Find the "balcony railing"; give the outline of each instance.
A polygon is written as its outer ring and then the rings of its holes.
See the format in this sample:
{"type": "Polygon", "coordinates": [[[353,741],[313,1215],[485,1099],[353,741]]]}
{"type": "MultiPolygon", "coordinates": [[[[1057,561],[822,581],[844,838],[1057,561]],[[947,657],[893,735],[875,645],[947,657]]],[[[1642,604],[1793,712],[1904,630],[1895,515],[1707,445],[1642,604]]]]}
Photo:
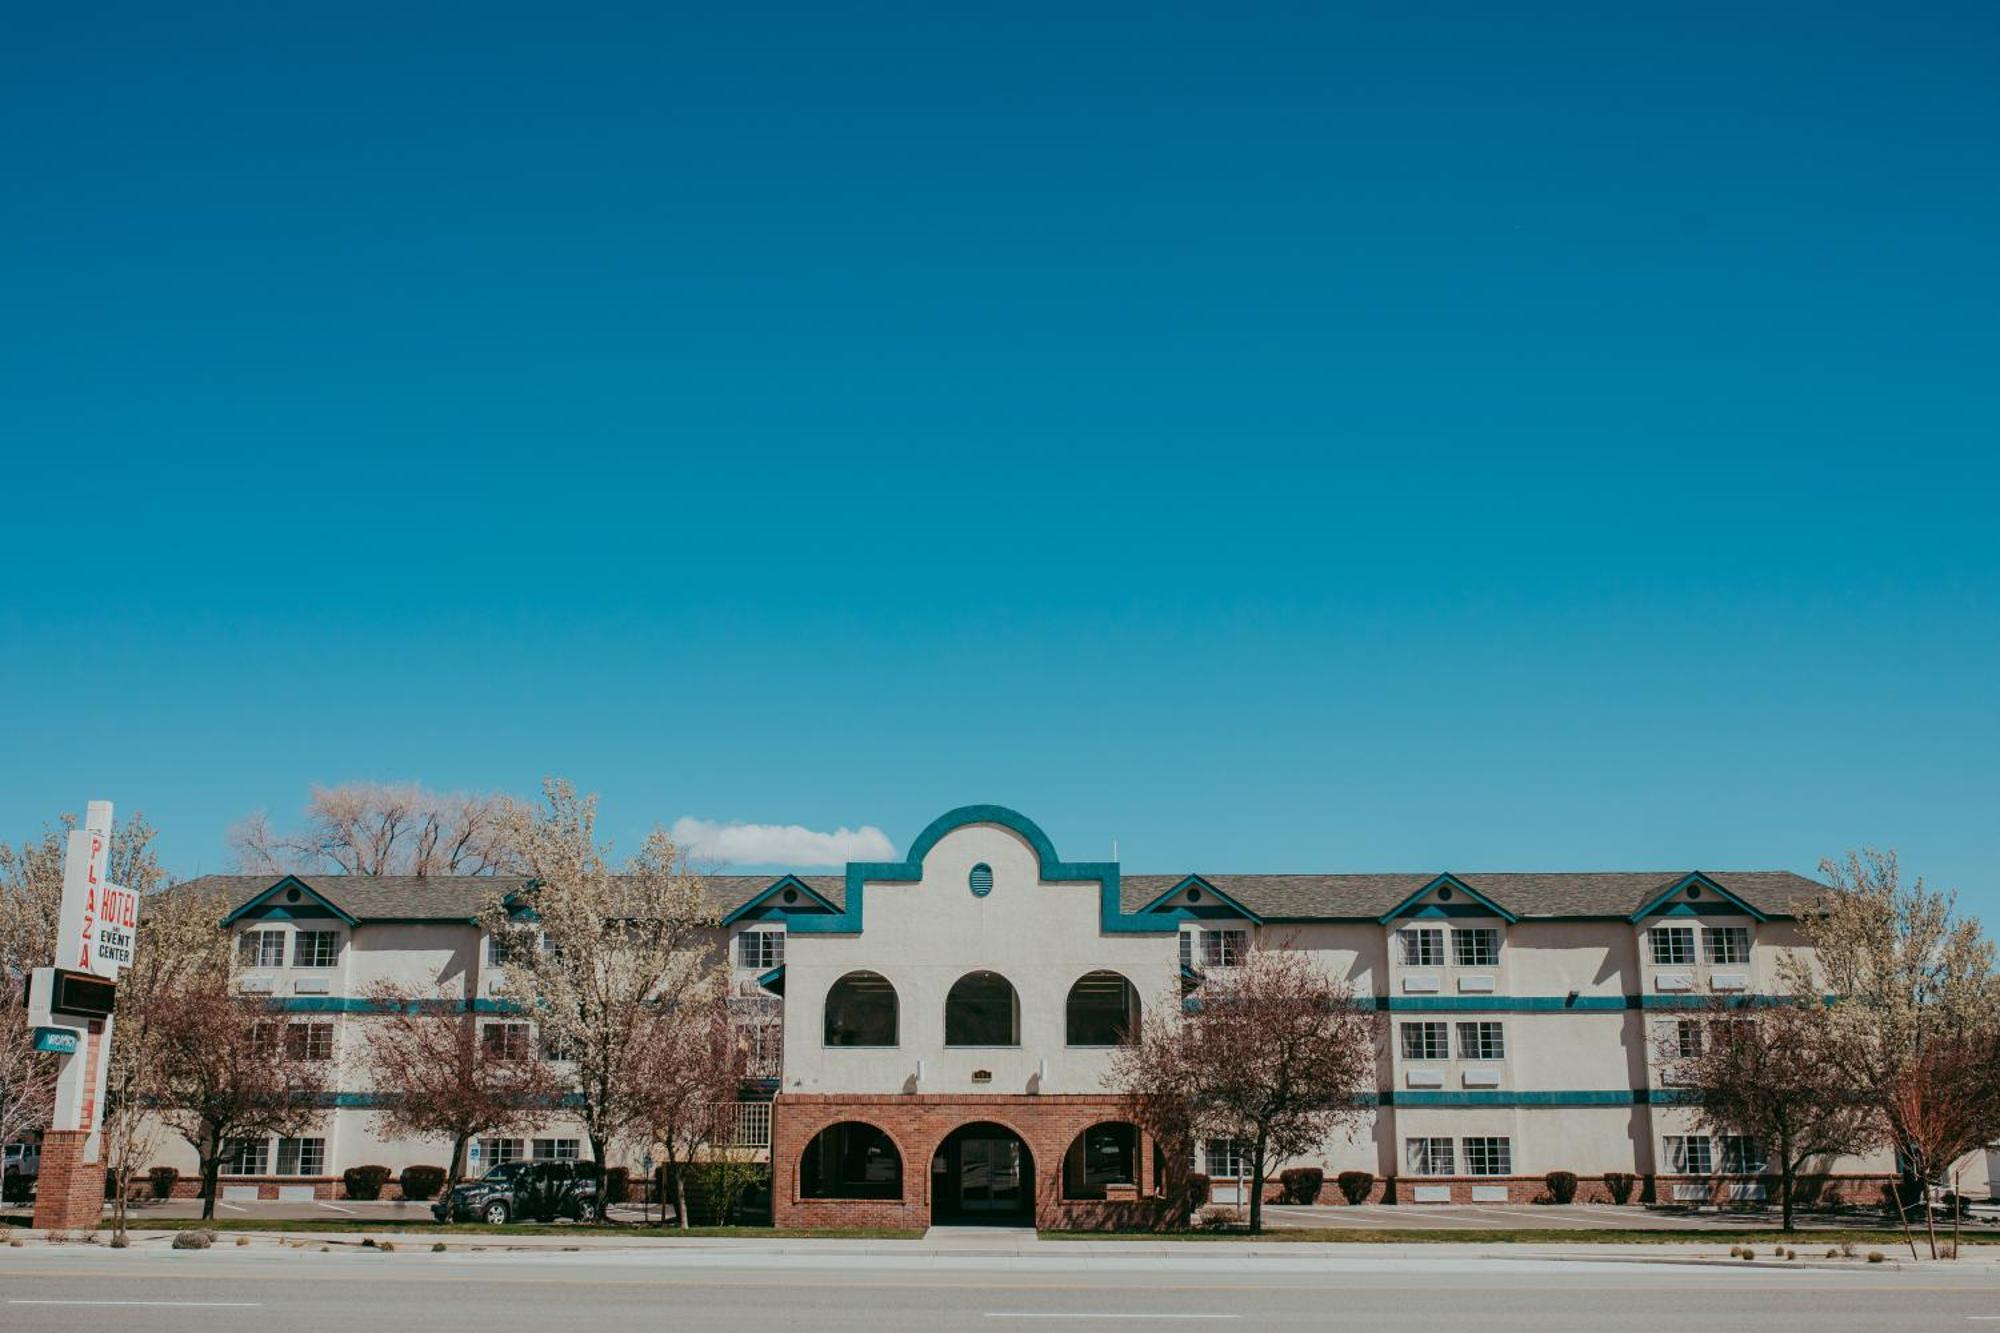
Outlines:
{"type": "Polygon", "coordinates": [[[772,1104],[768,1102],[716,1103],[711,1143],[716,1147],[768,1149],[771,1142],[772,1104]]]}

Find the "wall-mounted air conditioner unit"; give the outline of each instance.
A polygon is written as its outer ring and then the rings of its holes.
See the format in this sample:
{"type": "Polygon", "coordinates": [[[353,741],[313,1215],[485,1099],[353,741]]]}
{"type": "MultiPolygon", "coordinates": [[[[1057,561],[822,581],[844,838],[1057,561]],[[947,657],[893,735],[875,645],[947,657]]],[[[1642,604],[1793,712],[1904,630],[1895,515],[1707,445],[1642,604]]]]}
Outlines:
{"type": "Polygon", "coordinates": [[[1413,974],[1402,977],[1402,988],[1407,993],[1436,993],[1440,988],[1438,975],[1432,974],[1413,974]]]}
{"type": "Polygon", "coordinates": [[[1496,989],[1496,977],[1490,974],[1467,974],[1458,977],[1458,990],[1462,993],[1493,993],[1496,989]]]}

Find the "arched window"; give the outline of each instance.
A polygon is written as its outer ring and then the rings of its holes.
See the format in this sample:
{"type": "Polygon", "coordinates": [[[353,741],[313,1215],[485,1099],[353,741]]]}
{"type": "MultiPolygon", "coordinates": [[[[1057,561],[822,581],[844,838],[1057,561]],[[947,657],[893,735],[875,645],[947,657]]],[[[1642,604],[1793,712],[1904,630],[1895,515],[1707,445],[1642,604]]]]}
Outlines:
{"type": "Polygon", "coordinates": [[[1086,974],[1073,985],[1068,995],[1066,1009],[1066,1041],[1069,1046],[1112,1046],[1136,1043],[1140,1017],[1140,1001],[1135,987],[1122,975],[1113,971],[1101,970],[1086,974]]]}
{"type": "Polygon", "coordinates": [[[948,992],[945,1019],[945,1046],[1015,1046],[1019,1044],[1019,1007],[1015,990],[1005,977],[993,971],[975,971],[960,978],[948,992]]]}
{"type": "Polygon", "coordinates": [[[824,1006],[824,1041],[827,1046],[859,1046],[892,1047],[898,1045],[898,1003],[895,989],[886,978],[872,971],[855,971],[843,976],[829,989],[824,1006]]]}
{"type": "Polygon", "coordinates": [[[1138,1130],[1132,1123],[1108,1122],[1087,1128],[1073,1140],[1064,1159],[1062,1174],[1063,1197],[1070,1199],[1102,1199],[1106,1197],[1105,1186],[1111,1184],[1138,1184],[1138,1130]]]}
{"type": "Polygon", "coordinates": [[[898,1149],[882,1130],[862,1122],[839,1122],[817,1133],[802,1152],[799,1169],[799,1191],[803,1198],[896,1199],[902,1198],[902,1168],[898,1149]]]}

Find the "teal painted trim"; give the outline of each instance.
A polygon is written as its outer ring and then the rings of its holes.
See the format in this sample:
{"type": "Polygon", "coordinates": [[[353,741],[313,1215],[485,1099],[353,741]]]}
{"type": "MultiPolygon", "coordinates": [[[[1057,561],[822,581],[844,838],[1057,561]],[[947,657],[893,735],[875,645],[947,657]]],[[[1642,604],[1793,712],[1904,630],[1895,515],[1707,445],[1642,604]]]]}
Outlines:
{"type": "Polygon", "coordinates": [[[806,884],[795,875],[787,874],[723,917],[720,924],[730,926],[753,912],[761,913],[767,908],[782,914],[801,913],[814,911],[837,915],[838,910],[830,901],[806,884]],[[791,905],[769,902],[787,888],[795,890],[809,900],[811,906],[791,905]]]}
{"type": "Polygon", "coordinates": [[[759,986],[782,993],[782,986],[785,974],[785,966],[781,964],[756,977],[756,981],[759,986]]]}
{"type": "MultiPolygon", "coordinates": [[[[379,1014],[393,1012],[394,1006],[379,1004],[366,998],[325,996],[321,997],[274,997],[271,1002],[274,1008],[285,1013],[334,1014],[379,1014]]],[[[526,1012],[522,1007],[506,1000],[487,998],[476,998],[470,1002],[469,1011],[478,1014],[512,1014],[526,1012]]]]}
{"type": "Polygon", "coordinates": [[[1706,891],[1716,893],[1760,923],[1769,919],[1765,914],[1735,895],[1703,873],[1696,871],[1688,874],[1668,886],[1628,918],[1634,925],[1659,911],[1665,903],[1674,898],[1692,885],[1699,885],[1706,891]]]}
{"type": "Polygon", "coordinates": [[[1429,895],[1439,888],[1448,886],[1467,895],[1509,924],[1514,924],[1520,919],[1515,913],[1495,902],[1453,874],[1448,872],[1439,875],[1377,919],[1378,923],[1385,926],[1409,912],[1429,895]]]}
{"type": "Polygon", "coordinates": [[[1578,996],[1573,999],[1566,996],[1386,996],[1385,1007],[1392,1012],[1597,1012],[1622,1011],[1639,1008],[1639,996],[1618,995],[1606,996],[1578,996]]]}
{"type": "MultiPolygon", "coordinates": [[[[314,1103],[324,1107],[342,1109],[358,1109],[379,1108],[393,1104],[401,1095],[393,1092],[335,1092],[322,1094],[313,1099],[314,1103]]],[[[574,1107],[583,1105],[583,1096],[578,1093],[567,1093],[556,1099],[553,1104],[560,1107],[574,1107]]]]}
{"type": "Polygon", "coordinates": [[[335,912],[316,903],[304,903],[291,906],[276,904],[267,904],[243,915],[240,919],[261,921],[314,920],[342,920],[335,912]]]}
{"type": "Polygon", "coordinates": [[[318,893],[308,884],[294,875],[287,874],[225,916],[221,924],[226,927],[264,907],[269,899],[281,890],[297,889],[323,907],[332,915],[350,926],[359,925],[358,920],[318,893]]]}
{"type": "Polygon", "coordinates": [[[1645,995],[1640,997],[1640,1007],[1648,1011],[1699,1009],[1709,1008],[1719,999],[1727,1008],[1755,1008],[1787,1005],[1794,1002],[1791,997],[1772,995],[1675,995],[1645,995]]]}
{"type": "Polygon", "coordinates": [[[1140,913],[1167,913],[1185,916],[1204,917],[1218,915],[1211,907],[1191,907],[1170,901],[1192,888],[1198,888],[1240,918],[1262,925],[1265,919],[1198,874],[1190,874],[1140,909],[1140,913]]]}
{"type": "Polygon", "coordinates": [[[1434,1092],[1397,1090],[1380,1094],[1381,1103],[1398,1107],[1549,1107],[1628,1106],[1648,1104],[1648,1089],[1617,1089],[1609,1090],[1518,1091],[1452,1091],[1434,1092]]]}
{"type": "Polygon", "coordinates": [[[1041,881],[1095,883],[1099,889],[1100,929],[1107,934],[1176,934],[1179,922],[1170,916],[1125,915],[1120,899],[1120,868],[1116,862],[1063,862],[1045,833],[1027,817],[998,805],[969,805],[942,814],[921,832],[901,862],[850,862],[845,869],[845,909],[832,915],[803,917],[789,923],[788,929],[798,933],[860,934],[864,927],[866,882],[920,883],[924,858],[940,839],[959,828],[980,823],[1002,826],[1022,837],[1036,854],[1041,881]]]}

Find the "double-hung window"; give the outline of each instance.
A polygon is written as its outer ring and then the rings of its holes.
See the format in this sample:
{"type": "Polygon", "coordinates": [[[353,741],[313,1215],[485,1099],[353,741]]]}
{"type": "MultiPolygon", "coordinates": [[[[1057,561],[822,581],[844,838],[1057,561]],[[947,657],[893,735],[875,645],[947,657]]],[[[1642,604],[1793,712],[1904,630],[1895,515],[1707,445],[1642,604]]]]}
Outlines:
{"type": "Polygon", "coordinates": [[[283,1176],[316,1176],[324,1174],[325,1160],[325,1141],[323,1137],[279,1138],[276,1174],[283,1176]]]}
{"type": "Polygon", "coordinates": [[[1444,930],[1437,928],[1408,928],[1398,932],[1400,947],[1400,961],[1403,966],[1439,967],[1444,965],[1444,930]]]}
{"type": "Polygon", "coordinates": [[[1712,927],[1705,931],[1705,943],[1708,963],[1727,965],[1748,963],[1750,955],[1749,930],[1745,927],[1712,927]]]}
{"type": "Polygon", "coordinates": [[[334,1024],[329,1022],[295,1022],[288,1025],[285,1032],[286,1053],[291,1060],[326,1061],[333,1057],[334,1024]]]}
{"type": "Polygon", "coordinates": [[[537,1138],[532,1141],[532,1158],[538,1161],[577,1161],[579,1156],[579,1140],[572,1138],[537,1138]]]}
{"type": "Polygon", "coordinates": [[[1413,1021],[1400,1023],[1402,1056],[1407,1060],[1449,1060],[1448,1024],[1441,1021],[1413,1021]]]}
{"type": "Polygon", "coordinates": [[[1511,1152],[1511,1138],[1502,1136],[1492,1137],[1468,1137],[1462,1140],[1467,1171],[1472,1176],[1504,1176],[1512,1173],[1511,1152]]]}
{"type": "Polygon", "coordinates": [[[275,968],[284,966],[285,934],[282,930],[250,930],[240,936],[239,957],[242,966],[249,968],[275,968]]]}
{"type": "Polygon", "coordinates": [[[1734,1135],[1723,1135],[1722,1171],[1726,1174],[1748,1175],[1762,1173],[1766,1166],[1766,1157],[1758,1140],[1754,1136],[1734,1135]]]}
{"type": "Polygon", "coordinates": [[[1406,1168],[1410,1174],[1418,1176],[1449,1176],[1455,1173],[1453,1140],[1448,1137],[1413,1137],[1406,1140],[1406,1168]]]}
{"type": "Polygon", "coordinates": [[[1682,1059],[1694,1059],[1700,1057],[1704,1050],[1704,1033],[1702,1021],[1697,1019],[1678,1019],[1675,1028],[1675,1048],[1677,1056],[1682,1059]]]}
{"type": "Polygon", "coordinates": [[[481,1046],[483,1057],[491,1059],[519,1060],[527,1058],[531,1047],[531,1027],[526,1022],[489,1022],[481,1027],[481,1046]]]}
{"type": "Polygon", "coordinates": [[[1653,964],[1657,966],[1691,966],[1696,960],[1693,928],[1680,926],[1655,926],[1650,930],[1651,954],[1653,964]]]}
{"type": "Polygon", "coordinates": [[[1455,965],[1461,967],[1477,967],[1484,968],[1498,966],[1499,932],[1496,928],[1455,928],[1452,932],[1455,965]]]}
{"type": "Polygon", "coordinates": [[[1712,1175],[1714,1167],[1712,1141],[1708,1135],[1667,1135],[1665,1139],[1666,1154],[1672,1171],[1677,1174],[1712,1175]]]}
{"type": "Polygon", "coordinates": [[[1463,1060],[1495,1061],[1505,1059],[1504,1025],[1498,1021],[1465,1021],[1457,1024],[1458,1032],[1459,1058],[1463,1060]]]}
{"type": "Polygon", "coordinates": [[[1248,1146],[1243,1140],[1231,1138],[1210,1138],[1204,1142],[1204,1173],[1214,1180],[1235,1179],[1244,1174],[1248,1157],[1248,1146]]]}
{"type": "Polygon", "coordinates": [[[294,968],[330,968],[336,965],[339,952],[340,933],[336,931],[300,931],[294,937],[293,964],[294,968]]]}
{"type": "Polygon", "coordinates": [[[235,1138],[227,1141],[222,1159],[221,1172],[227,1175],[264,1175],[268,1173],[269,1151],[269,1139],[259,1138],[235,1138]]]}
{"type": "Polygon", "coordinates": [[[512,946],[505,934],[493,933],[486,936],[486,964],[490,967],[504,967],[512,960],[512,946]]]}
{"type": "Polygon", "coordinates": [[[505,1163],[521,1160],[524,1155],[524,1141],[519,1138],[489,1138],[477,1140],[477,1159],[481,1165],[488,1168],[505,1163]]]}
{"type": "Polygon", "coordinates": [[[1202,930],[1200,935],[1201,965],[1207,968],[1232,968],[1241,965],[1248,948],[1248,932],[1241,929],[1202,930]]]}
{"type": "Polygon", "coordinates": [[[747,930],[738,937],[739,966],[745,969],[767,971],[784,963],[785,934],[782,930],[747,930]]]}

